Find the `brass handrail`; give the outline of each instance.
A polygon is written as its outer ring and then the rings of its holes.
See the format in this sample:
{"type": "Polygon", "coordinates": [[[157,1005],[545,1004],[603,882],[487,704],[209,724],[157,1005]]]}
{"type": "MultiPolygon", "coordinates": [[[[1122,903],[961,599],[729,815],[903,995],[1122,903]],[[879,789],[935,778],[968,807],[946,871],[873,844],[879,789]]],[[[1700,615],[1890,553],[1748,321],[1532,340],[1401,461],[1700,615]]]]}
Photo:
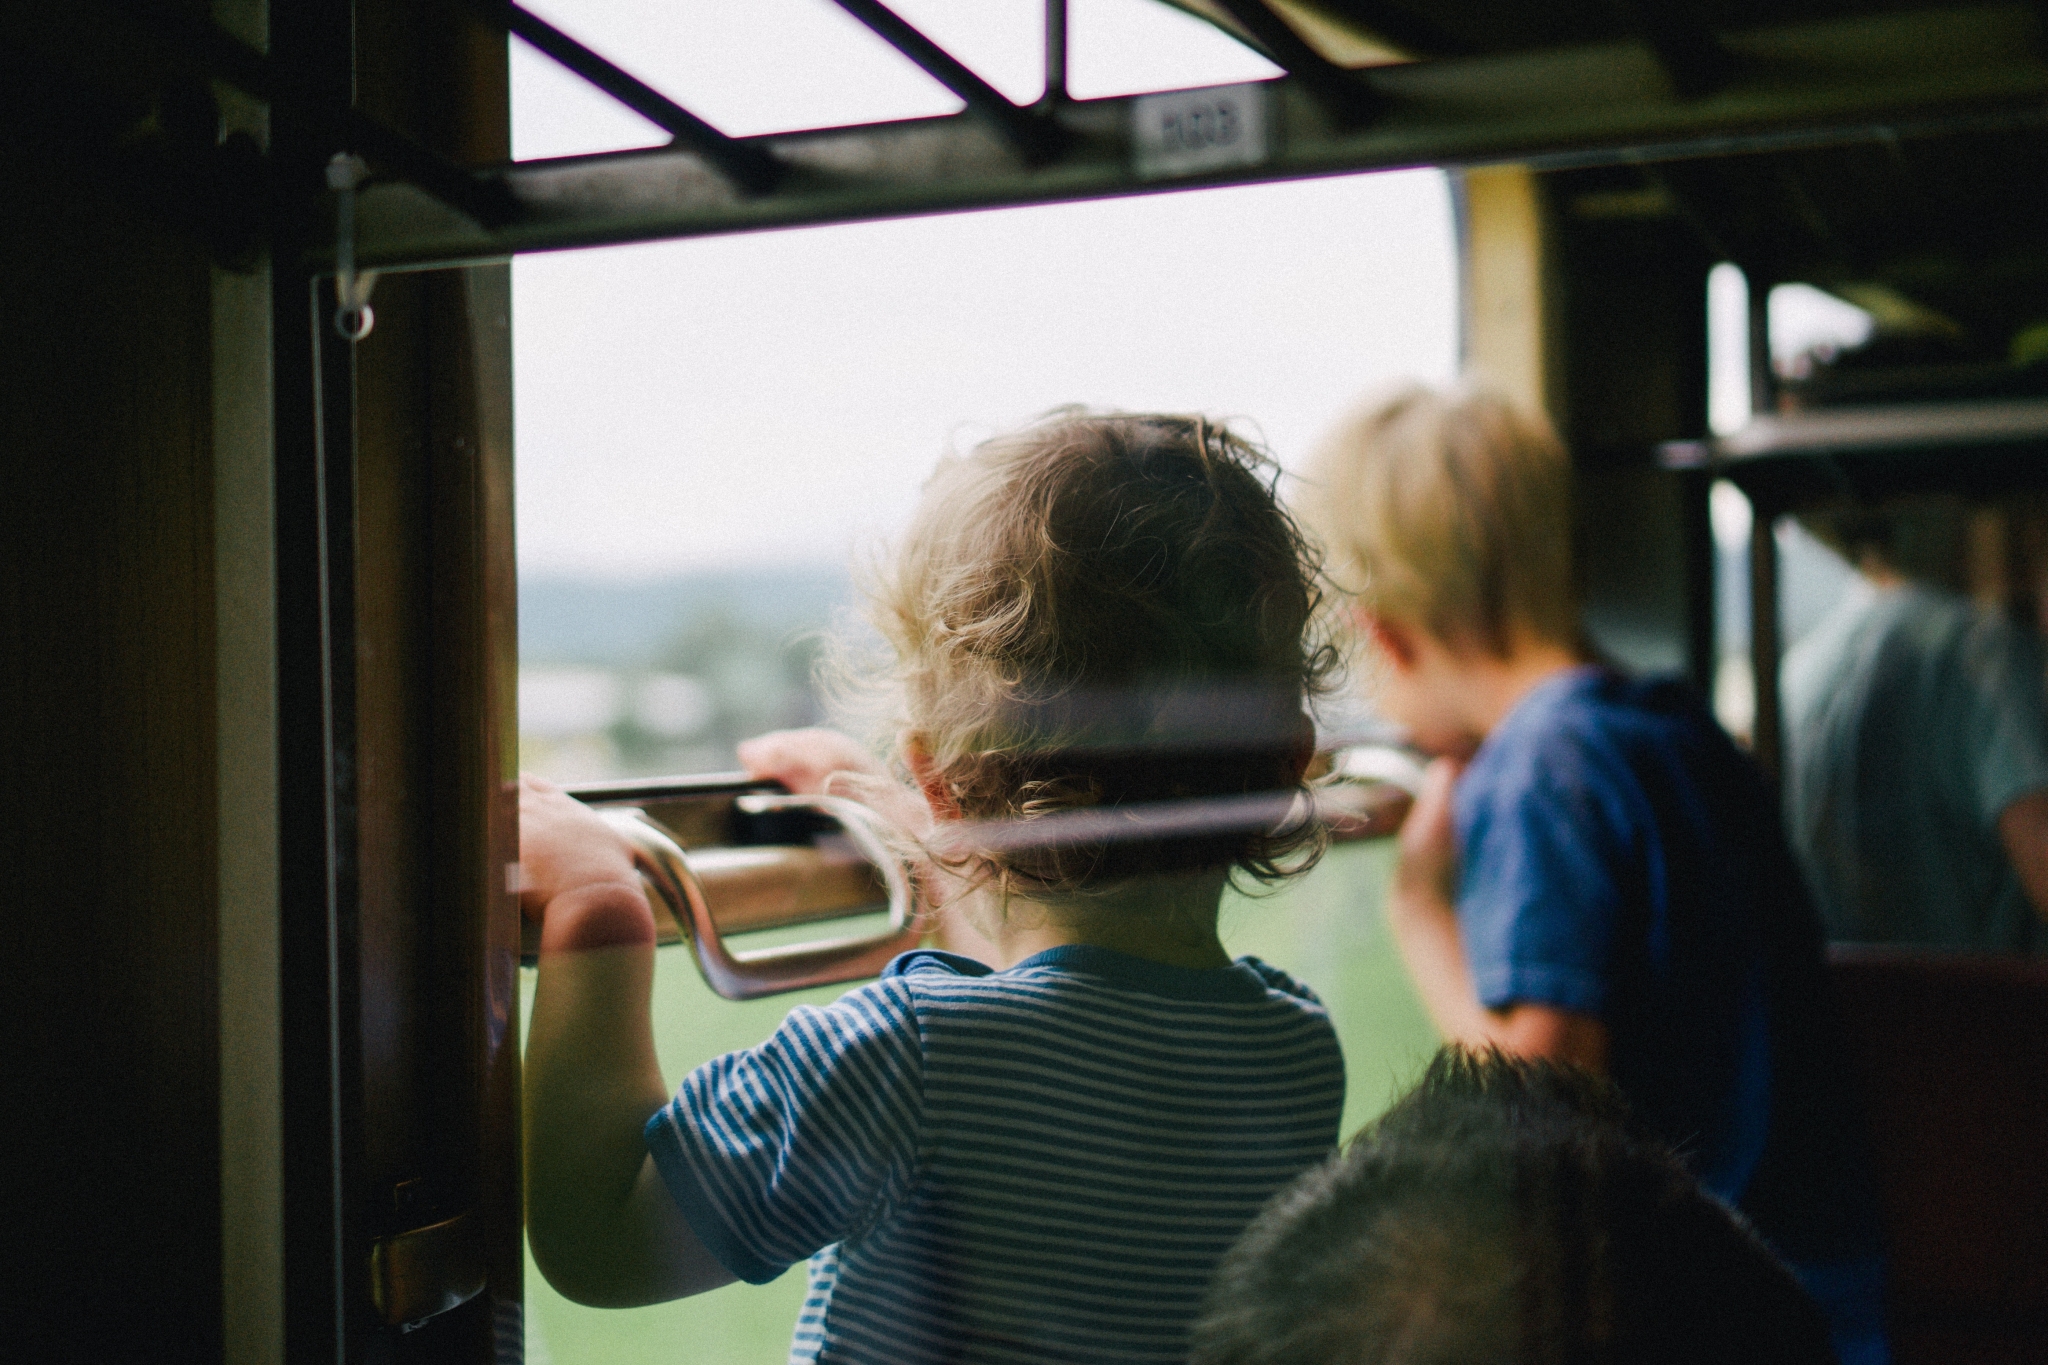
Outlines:
{"type": "MultiPolygon", "coordinates": [[[[735,1000],[872,977],[896,954],[916,947],[921,931],[914,880],[869,808],[844,798],[788,795],[778,787],[734,772],[581,785],[568,793],[592,804],[629,841],[655,911],[658,944],[688,944],[701,973],[717,994],[735,1000]],[[838,823],[843,837],[814,843],[725,844],[730,815],[762,816],[784,811],[816,811],[838,823]],[[843,918],[887,908],[889,925],[876,933],[818,940],[767,949],[734,950],[727,936],[843,918]]],[[[1390,746],[1368,745],[1321,756],[1308,799],[1333,843],[1385,837],[1398,829],[1421,773],[1413,758],[1390,746]]],[[[1190,817],[1215,818],[1233,813],[1208,810],[1216,802],[1187,802],[1190,817]]],[[[524,958],[536,960],[537,925],[527,924],[524,958]]],[[[1030,832],[1042,838],[1064,834],[1043,821],[1030,832]]],[[[1262,807],[1241,817],[1278,818],[1262,807]]]]}
{"type": "Polygon", "coordinates": [[[815,918],[815,914],[731,916],[723,927],[713,915],[697,861],[716,867],[721,856],[729,864],[754,852],[763,869],[784,874],[820,855],[805,849],[725,849],[687,855],[666,830],[637,807],[604,809],[600,815],[627,839],[657,911],[674,925],[676,938],[688,943],[701,973],[714,992],[727,999],[739,1000],[872,977],[893,957],[916,946],[921,935],[910,876],[901,859],[890,848],[865,807],[839,797],[751,793],[735,800],[748,815],[785,810],[814,810],[832,817],[883,882],[887,898],[888,927],[872,934],[832,938],[756,950],[734,950],[724,942],[723,932],[815,918]]]}

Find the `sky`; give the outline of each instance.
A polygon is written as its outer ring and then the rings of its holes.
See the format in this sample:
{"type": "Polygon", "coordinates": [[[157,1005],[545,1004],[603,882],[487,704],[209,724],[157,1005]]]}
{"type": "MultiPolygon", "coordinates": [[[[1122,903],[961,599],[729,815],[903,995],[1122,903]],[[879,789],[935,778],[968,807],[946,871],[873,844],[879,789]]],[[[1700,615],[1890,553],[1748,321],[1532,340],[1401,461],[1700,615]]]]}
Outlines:
{"type": "MultiPolygon", "coordinates": [[[[1299,464],[1323,429],[1366,394],[1404,376],[1444,382],[1456,373],[1456,267],[1449,195],[1440,173],[1409,171],[519,257],[514,264],[516,467],[521,572],[633,579],[710,567],[838,562],[884,541],[908,520],[922,481],[940,456],[1061,404],[1200,411],[1236,419],[1287,464],[1299,464]]],[[[724,130],[737,134],[953,112],[959,102],[825,1],[558,0],[531,6],[724,130]]],[[[1070,85],[1082,97],[1263,78],[1274,68],[1208,26],[1150,0],[1072,0],[1070,85]]],[[[514,149],[520,159],[656,144],[662,135],[514,42],[514,149]]],[[[1019,101],[1040,89],[1040,0],[892,0],[891,5],[1019,101]]]]}

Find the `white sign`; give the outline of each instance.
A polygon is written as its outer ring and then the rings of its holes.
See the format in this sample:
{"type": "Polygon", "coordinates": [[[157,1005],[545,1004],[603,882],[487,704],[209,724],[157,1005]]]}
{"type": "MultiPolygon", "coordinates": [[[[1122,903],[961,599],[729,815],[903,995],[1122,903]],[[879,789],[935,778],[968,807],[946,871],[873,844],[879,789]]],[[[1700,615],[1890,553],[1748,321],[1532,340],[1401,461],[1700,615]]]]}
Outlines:
{"type": "Polygon", "coordinates": [[[1146,179],[1182,176],[1263,163],[1268,156],[1265,84],[1253,83],[1146,95],[1134,100],[1132,115],[1136,173],[1146,179]]]}

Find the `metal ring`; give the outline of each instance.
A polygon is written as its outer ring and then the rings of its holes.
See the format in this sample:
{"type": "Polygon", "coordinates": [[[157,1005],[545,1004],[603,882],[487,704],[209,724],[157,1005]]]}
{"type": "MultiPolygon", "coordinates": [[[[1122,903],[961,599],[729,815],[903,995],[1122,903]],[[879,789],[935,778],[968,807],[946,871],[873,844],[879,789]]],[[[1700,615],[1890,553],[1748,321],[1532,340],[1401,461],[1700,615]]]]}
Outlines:
{"type": "Polygon", "coordinates": [[[358,305],[340,307],[334,315],[334,326],[337,333],[343,338],[351,342],[359,342],[370,334],[374,326],[374,312],[368,303],[358,305]]]}

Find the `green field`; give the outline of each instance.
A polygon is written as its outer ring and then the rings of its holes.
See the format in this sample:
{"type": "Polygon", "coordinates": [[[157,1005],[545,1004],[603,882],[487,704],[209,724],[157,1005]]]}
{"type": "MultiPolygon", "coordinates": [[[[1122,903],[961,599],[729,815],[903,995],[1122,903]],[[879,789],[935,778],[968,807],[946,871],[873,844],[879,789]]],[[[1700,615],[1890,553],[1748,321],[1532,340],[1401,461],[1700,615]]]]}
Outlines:
{"type": "MultiPolygon", "coordinates": [[[[1269,898],[1226,900],[1221,929],[1232,953],[1257,955],[1311,983],[1331,1008],[1347,1060],[1348,1094],[1343,1130],[1347,1135],[1382,1110],[1434,1049],[1435,1037],[1403,976],[1383,922],[1382,902],[1393,853],[1391,841],[1338,847],[1313,873],[1269,898]]],[[[637,1310],[594,1310],[571,1304],[549,1289],[529,1261],[526,1275],[528,1365],[772,1365],[783,1360],[805,1285],[802,1266],[766,1286],[734,1285],[694,1299],[637,1310]]],[[[758,1042],[773,1030],[791,1004],[833,999],[834,988],[750,1003],[727,1003],[707,991],[682,948],[661,950],[653,1004],[661,1059],[671,1084],[708,1057],[758,1042]]],[[[532,996],[530,975],[522,997],[532,996]]]]}

